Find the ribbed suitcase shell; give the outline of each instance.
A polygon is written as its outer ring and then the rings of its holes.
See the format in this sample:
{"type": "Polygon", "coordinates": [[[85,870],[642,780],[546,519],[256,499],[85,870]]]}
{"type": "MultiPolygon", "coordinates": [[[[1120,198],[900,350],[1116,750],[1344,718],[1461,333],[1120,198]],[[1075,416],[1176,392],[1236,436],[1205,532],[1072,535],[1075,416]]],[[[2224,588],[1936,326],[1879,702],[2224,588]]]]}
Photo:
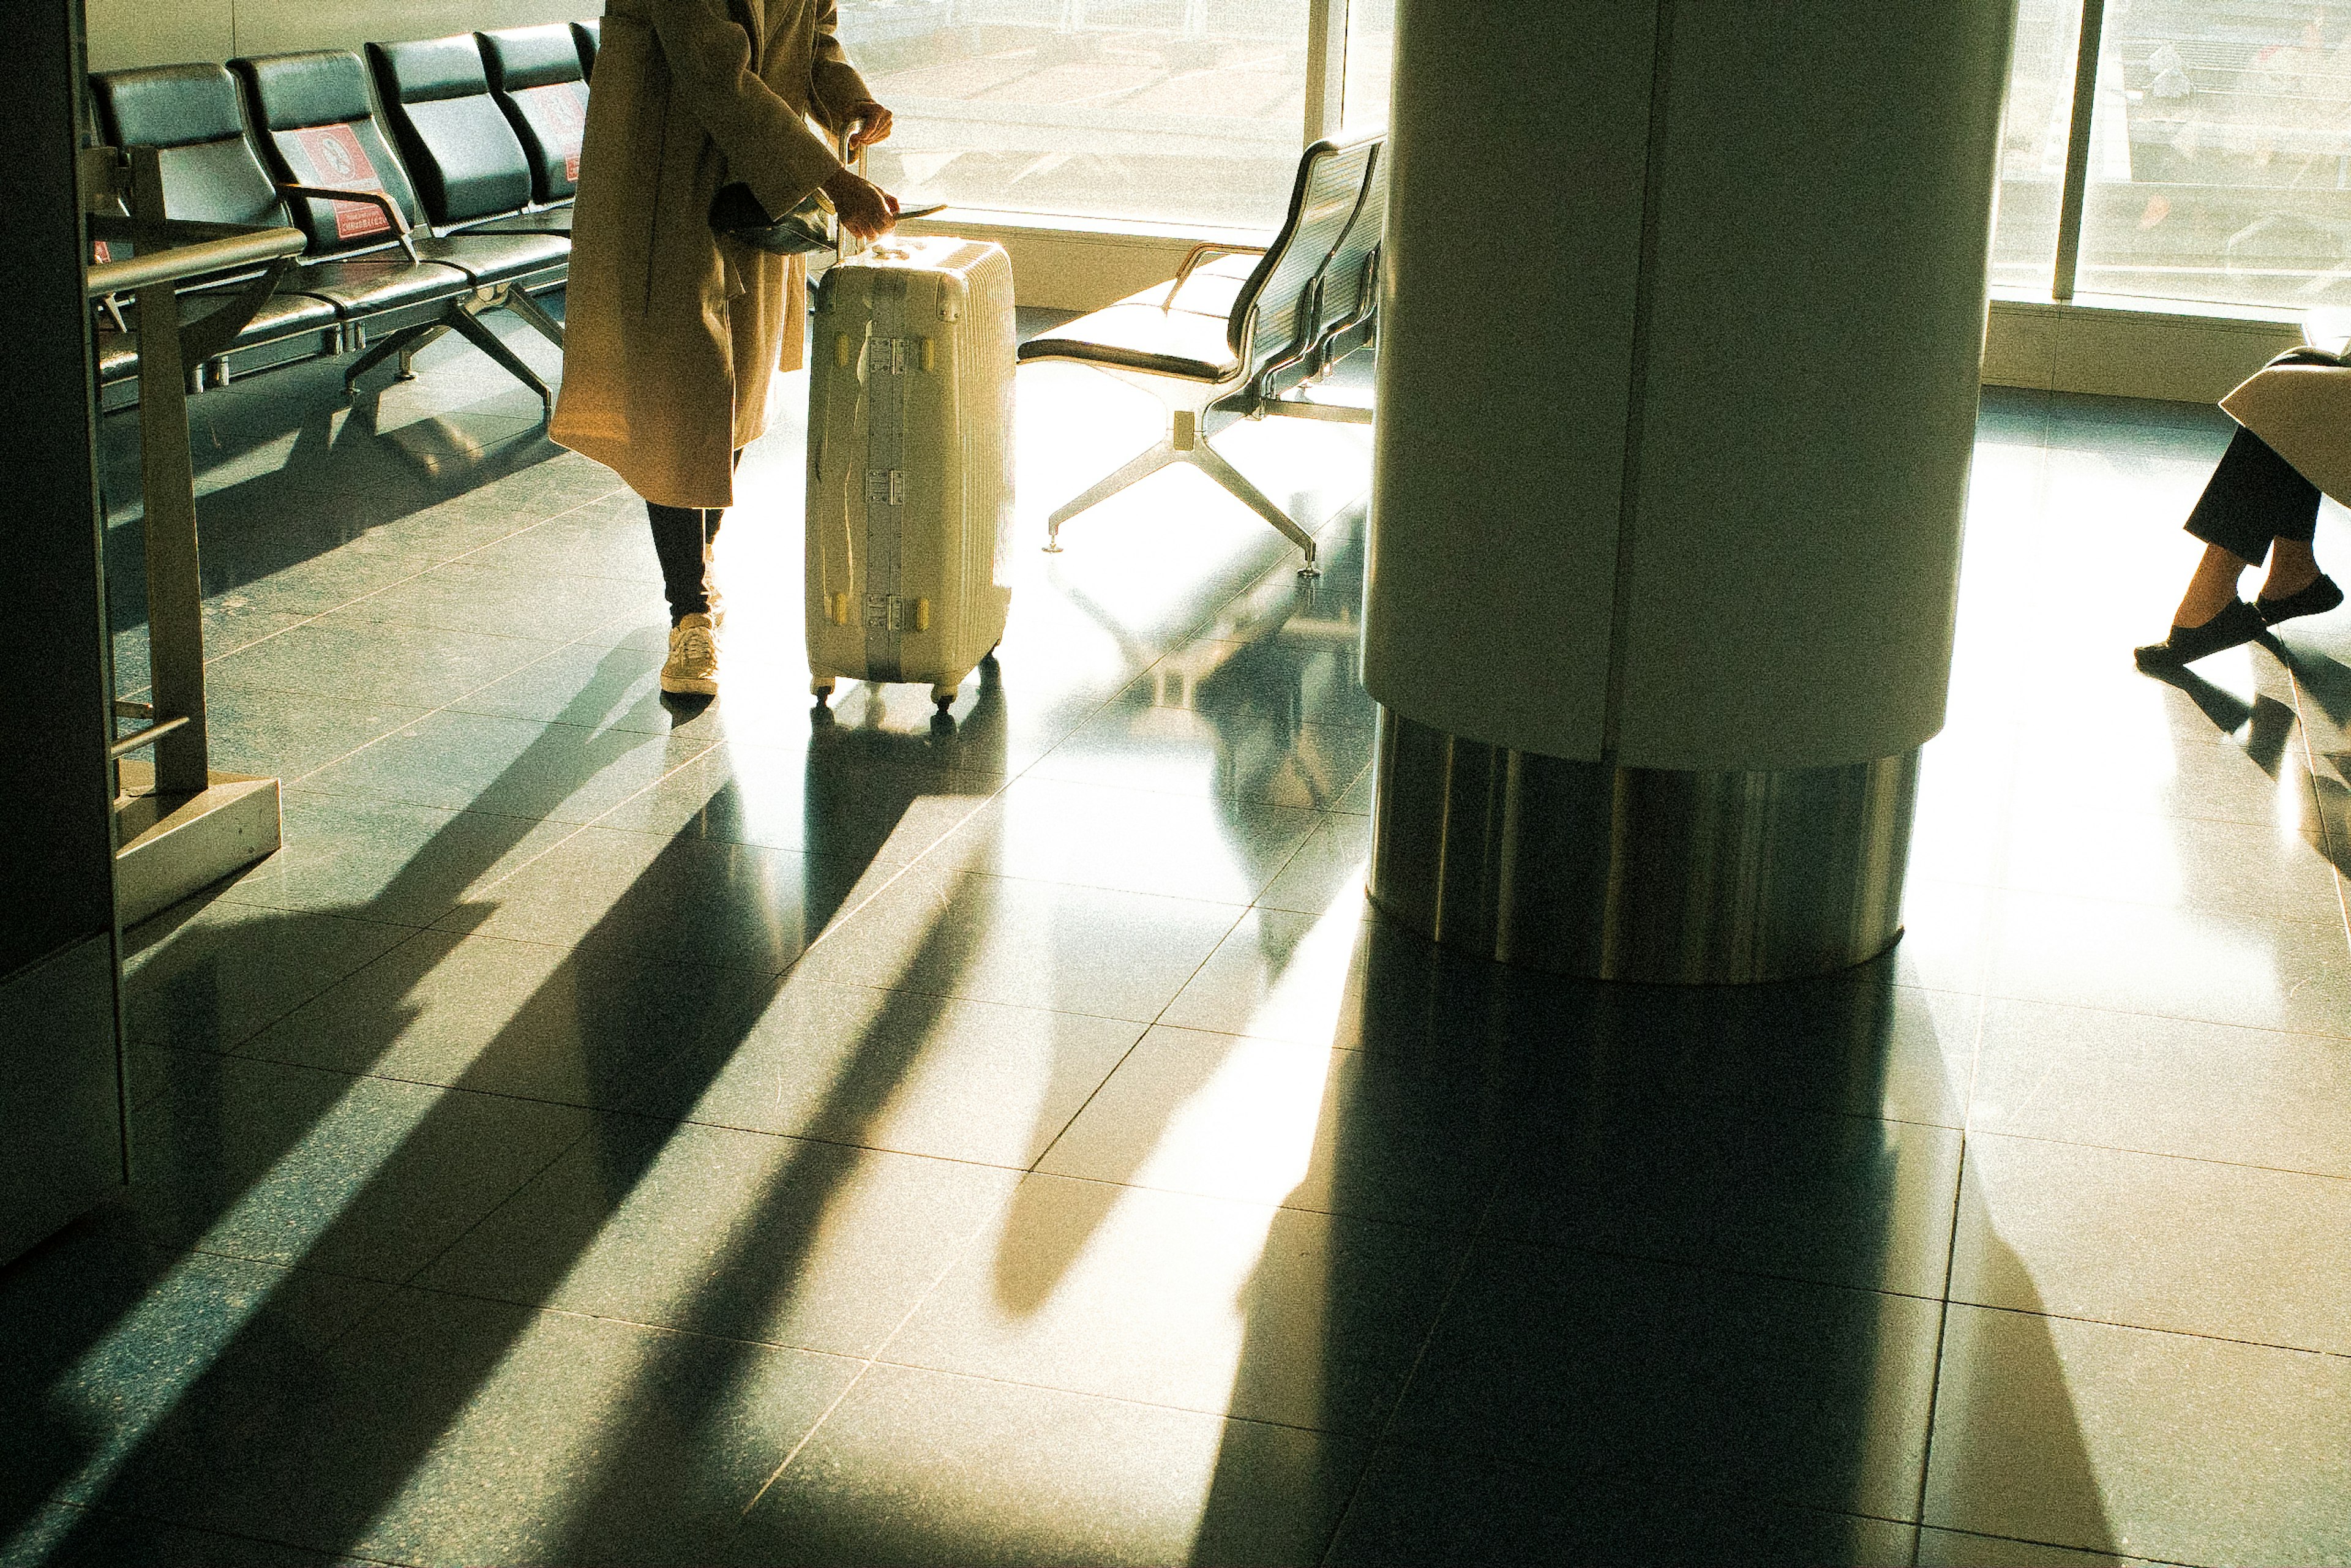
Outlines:
{"type": "Polygon", "coordinates": [[[896,239],[834,266],[821,280],[811,332],[806,579],[808,643],[813,691],[826,695],[834,678],[929,683],[941,707],[1002,637],[1011,596],[1005,569],[1012,516],[1015,337],[1011,264],[1000,246],[948,237],[896,239]]]}

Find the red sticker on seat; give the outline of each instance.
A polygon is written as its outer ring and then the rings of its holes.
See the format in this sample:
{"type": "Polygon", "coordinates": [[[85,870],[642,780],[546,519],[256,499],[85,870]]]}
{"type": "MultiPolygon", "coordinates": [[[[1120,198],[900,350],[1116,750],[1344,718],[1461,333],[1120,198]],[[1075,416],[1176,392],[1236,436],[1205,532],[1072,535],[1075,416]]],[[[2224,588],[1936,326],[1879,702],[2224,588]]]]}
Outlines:
{"type": "Polygon", "coordinates": [[[107,241],[99,240],[92,242],[93,260],[98,263],[106,263],[111,260],[110,249],[107,241]]]}
{"type": "MultiPolygon", "coordinates": [[[[301,183],[327,188],[384,192],[379,174],[350,123],[337,123],[281,133],[281,145],[287,152],[301,183]]],[[[391,232],[392,225],[385,212],[374,205],[350,202],[329,203],[338,237],[346,240],[391,232]]]]}
{"type": "Polygon", "coordinates": [[[584,83],[568,82],[530,89],[515,96],[527,100],[538,128],[547,141],[547,152],[562,161],[566,178],[576,184],[580,174],[580,154],[584,136],[588,90],[584,83]]]}

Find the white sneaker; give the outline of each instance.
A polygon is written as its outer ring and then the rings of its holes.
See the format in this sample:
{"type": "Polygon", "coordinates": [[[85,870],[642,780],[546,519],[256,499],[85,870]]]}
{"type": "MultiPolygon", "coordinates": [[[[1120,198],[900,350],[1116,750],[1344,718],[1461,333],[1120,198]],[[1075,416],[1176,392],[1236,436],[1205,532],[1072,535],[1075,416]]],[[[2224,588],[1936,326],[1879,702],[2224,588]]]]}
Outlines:
{"type": "Polygon", "coordinates": [[[670,630],[667,657],[660,674],[660,689],[668,694],[715,696],[717,691],[716,674],[717,667],[713,619],[707,614],[688,614],[670,630]]]}

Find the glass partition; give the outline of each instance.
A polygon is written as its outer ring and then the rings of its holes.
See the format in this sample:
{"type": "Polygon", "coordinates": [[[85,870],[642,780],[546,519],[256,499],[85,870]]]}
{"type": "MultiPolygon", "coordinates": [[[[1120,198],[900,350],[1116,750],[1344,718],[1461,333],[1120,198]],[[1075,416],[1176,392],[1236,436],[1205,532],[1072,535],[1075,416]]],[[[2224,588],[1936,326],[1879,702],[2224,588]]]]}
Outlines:
{"type": "Polygon", "coordinates": [[[1348,131],[1365,131],[1386,126],[1389,113],[1394,37],[1395,0],[1352,0],[1347,13],[1346,56],[1343,79],[1343,123],[1348,131]]]}
{"type": "Polygon", "coordinates": [[[2106,12],[2078,286],[2081,291],[2289,307],[2351,303],[2351,5],[2301,0],[2110,0],[2106,12]]]}
{"type": "Polygon", "coordinates": [[[1991,273],[1992,284],[2046,292],[2052,286],[2063,200],[2075,61],[2079,47],[2080,0],[2021,0],[2004,122],[1991,273]]]}
{"type": "Polygon", "coordinates": [[[1280,223],[1302,141],[1309,0],[841,0],[840,35],[879,99],[896,114],[895,135],[874,152],[871,174],[906,201],[1053,214],[1268,228],[1280,223]]]}

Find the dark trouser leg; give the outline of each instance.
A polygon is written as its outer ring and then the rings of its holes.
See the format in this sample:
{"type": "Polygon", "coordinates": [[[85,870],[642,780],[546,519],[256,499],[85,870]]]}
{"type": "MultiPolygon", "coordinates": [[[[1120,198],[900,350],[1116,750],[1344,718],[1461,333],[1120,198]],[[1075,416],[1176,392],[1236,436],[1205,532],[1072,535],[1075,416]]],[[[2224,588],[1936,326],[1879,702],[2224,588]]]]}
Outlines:
{"type": "Polygon", "coordinates": [[[647,511],[673,625],[685,615],[708,612],[707,541],[715,533],[716,511],[663,506],[648,502],[647,511]]]}
{"type": "Polygon", "coordinates": [[[2186,531],[2208,544],[2219,546],[2250,563],[2259,564],[2268,554],[2273,538],[2308,542],[2314,538],[2320,495],[2316,487],[2251,431],[2240,427],[2186,524],[2186,531]]]}
{"type": "MultiPolygon", "coordinates": [[[[647,502],[646,507],[673,625],[688,614],[709,612],[709,554],[725,515],[725,509],[675,507],[647,502]]],[[[732,465],[739,469],[741,450],[733,453],[732,465]]]]}

